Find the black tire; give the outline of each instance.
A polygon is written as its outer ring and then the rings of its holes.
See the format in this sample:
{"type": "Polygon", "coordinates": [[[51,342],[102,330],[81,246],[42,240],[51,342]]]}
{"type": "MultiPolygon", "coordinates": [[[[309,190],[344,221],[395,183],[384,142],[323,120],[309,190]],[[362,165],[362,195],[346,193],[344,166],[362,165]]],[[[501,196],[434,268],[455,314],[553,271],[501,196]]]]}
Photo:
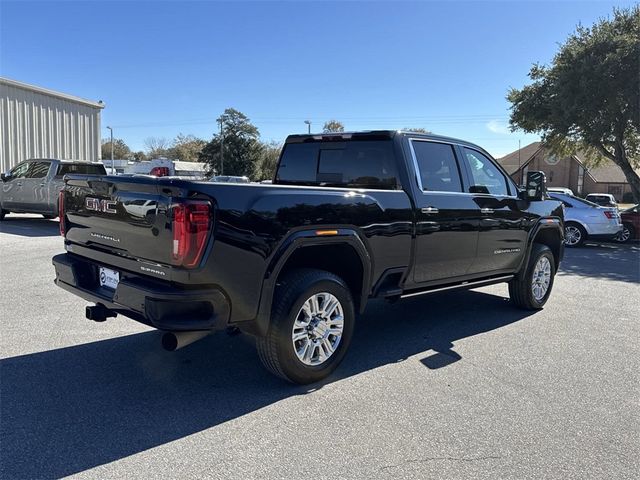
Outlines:
{"type": "Polygon", "coordinates": [[[579,223],[573,222],[567,222],[565,225],[565,246],[572,248],[581,247],[587,239],[587,233],[585,229],[579,223]]]}
{"type": "Polygon", "coordinates": [[[50,220],[53,219],[57,218],[57,215],[42,214],[43,218],[50,220]]]}
{"type": "Polygon", "coordinates": [[[338,366],[346,353],[352,337],[355,323],[355,308],[350,290],[341,278],[329,272],[311,269],[297,269],[287,274],[278,284],[274,297],[270,327],[267,336],[256,338],[257,350],[261,361],[270,372],[292,383],[307,384],[319,381],[331,374],[338,366]],[[344,320],[342,334],[335,350],[323,363],[316,365],[306,365],[296,354],[292,338],[294,323],[306,301],[318,293],[329,293],[337,299],[342,307],[344,320]]]}
{"type": "Polygon", "coordinates": [[[617,234],[614,240],[619,243],[626,243],[630,241],[635,236],[635,232],[634,228],[631,224],[625,223],[623,226],[623,230],[617,234]]]}
{"type": "Polygon", "coordinates": [[[529,261],[525,272],[509,282],[509,292],[510,298],[514,305],[520,308],[528,310],[537,310],[542,309],[549,297],[553,287],[556,270],[555,262],[552,252],[546,245],[538,244],[533,244],[529,261]],[[535,297],[533,292],[534,272],[536,266],[543,256],[549,261],[550,269],[550,281],[546,293],[539,299],[535,297]]]}

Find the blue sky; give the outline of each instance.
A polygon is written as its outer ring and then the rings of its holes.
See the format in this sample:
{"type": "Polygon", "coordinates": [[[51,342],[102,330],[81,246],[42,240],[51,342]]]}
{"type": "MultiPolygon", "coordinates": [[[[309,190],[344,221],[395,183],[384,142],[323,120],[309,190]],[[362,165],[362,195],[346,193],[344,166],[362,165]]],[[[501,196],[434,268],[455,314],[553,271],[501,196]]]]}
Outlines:
{"type": "Polygon", "coordinates": [[[258,127],[264,140],[283,140],[287,134],[307,131],[303,120],[310,119],[316,131],[331,117],[342,121],[348,130],[417,127],[474,141],[498,157],[516,149],[520,139],[523,146],[538,137],[507,132],[508,102],[504,99],[509,87],[522,87],[532,62],[548,63],[559,45],[580,21],[587,26],[627,2],[329,2],[198,2],[0,1],[0,75],[106,103],[102,118],[104,138],[107,124],[135,150],[144,149],[144,139],[151,136],[171,138],[181,132],[209,139],[216,128],[215,119],[229,105],[247,114],[258,127]]]}

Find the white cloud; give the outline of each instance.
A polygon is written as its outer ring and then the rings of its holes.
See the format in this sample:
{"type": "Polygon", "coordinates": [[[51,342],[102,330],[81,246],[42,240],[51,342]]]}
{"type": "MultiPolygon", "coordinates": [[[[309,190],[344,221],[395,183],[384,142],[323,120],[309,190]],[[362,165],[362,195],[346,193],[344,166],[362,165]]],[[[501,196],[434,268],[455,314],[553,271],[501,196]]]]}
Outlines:
{"type": "Polygon", "coordinates": [[[499,134],[509,134],[510,132],[507,123],[499,120],[490,120],[486,125],[486,126],[491,132],[499,134]]]}

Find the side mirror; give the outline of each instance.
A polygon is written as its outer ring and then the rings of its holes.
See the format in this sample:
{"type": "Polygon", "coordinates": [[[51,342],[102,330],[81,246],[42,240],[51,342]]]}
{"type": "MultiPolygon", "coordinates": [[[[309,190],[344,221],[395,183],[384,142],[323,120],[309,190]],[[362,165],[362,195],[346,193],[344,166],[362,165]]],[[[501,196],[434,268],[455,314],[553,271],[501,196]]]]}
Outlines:
{"type": "Polygon", "coordinates": [[[10,174],[8,173],[1,173],[0,175],[0,179],[4,182],[8,181],[10,178],[10,174]]]}
{"type": "Polygon", "coordinates": [[[540,201],[544,199],[546,195],[546,177],[543,171],[531,171],[527,173],[525,189],[520,198],[530,201],[540,201]]]}

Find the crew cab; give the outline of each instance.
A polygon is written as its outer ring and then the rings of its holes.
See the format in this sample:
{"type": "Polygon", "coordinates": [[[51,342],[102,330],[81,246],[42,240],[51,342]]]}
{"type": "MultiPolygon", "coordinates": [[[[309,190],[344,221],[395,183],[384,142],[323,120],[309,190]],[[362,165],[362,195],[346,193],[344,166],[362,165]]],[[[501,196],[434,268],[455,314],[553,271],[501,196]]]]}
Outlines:
{"type": "Polygon", "coordinates": [[[69,173],[78,173],[92,175],[105,175],[106,171],[102,164],[79,161],[52,159],[29,159],[20,163],[8,172],[1,174],[0,195],[0,222],[9,213],[32,213],[41,214],[44,218],[52,219],[58,216],[58,199],[60,190],[64,187],[63,176],[69,173]]]}
{"type": "Polygon", "coordinates": [[[168,178],[69,175],[60,197],[61,226],[66,252],[53,258],[57,285],[95,304],[87,307],[87,318],[101,322],[118,313],[166,332],[161,339],[165,348],[175,350],[215,331],[233,327],[255,336],[260,358],[269,371],[294,383],[311,383],[329,375],[341,361],[352,338],[356,317],[372,298],[395,300],[452,289],[476,287],[506,282],[514,305],[527,309],[542,309],[552,290],[554,277],[563,255],[563,204],[546,198],[544,176],[541,172],[528,172],[526,190],[521,191],[488,153],[472,143],[447,137],[400,131],[372,131],[349,133],[289,136],[284,144],[272,184],[242,184],[190,181],[168,178]]]}

